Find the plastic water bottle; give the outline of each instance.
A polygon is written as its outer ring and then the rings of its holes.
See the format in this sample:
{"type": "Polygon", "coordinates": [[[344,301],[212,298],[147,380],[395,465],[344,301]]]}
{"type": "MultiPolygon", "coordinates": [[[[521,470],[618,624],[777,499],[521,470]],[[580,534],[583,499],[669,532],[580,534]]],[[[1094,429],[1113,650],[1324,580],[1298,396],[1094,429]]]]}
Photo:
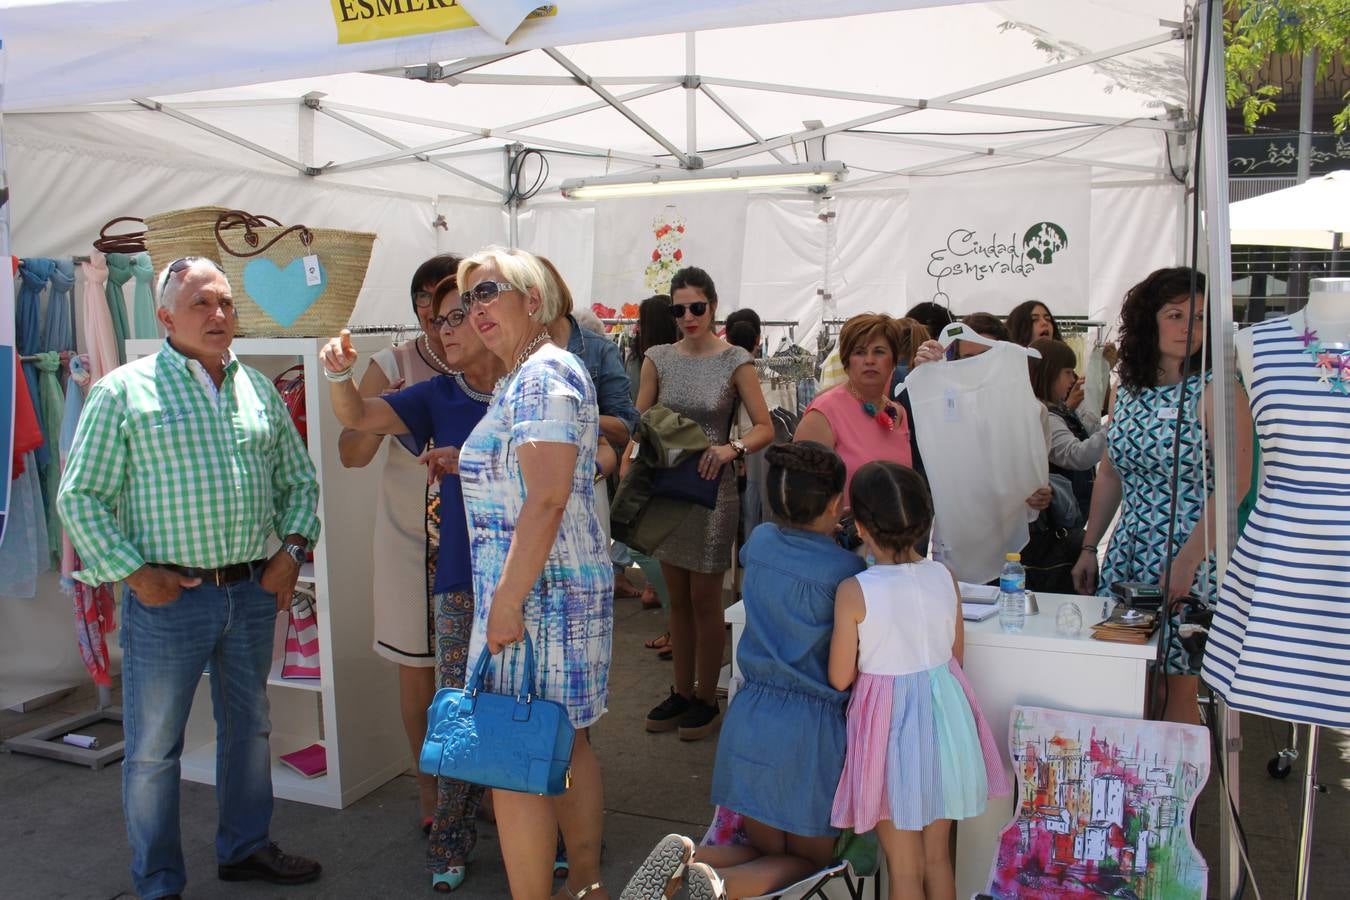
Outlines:
{"type": "Polygon", "coordinates": [[[1008,553],[1004,556],[1006,561],[1000,575],[1000,592],[998,597],[1000,626],[1004,632],[1014,633],[1023,631],[1026,618],[1025,603],[1026,605],[1025,589],[1026,577],[1019,553],[1008,553]]]}

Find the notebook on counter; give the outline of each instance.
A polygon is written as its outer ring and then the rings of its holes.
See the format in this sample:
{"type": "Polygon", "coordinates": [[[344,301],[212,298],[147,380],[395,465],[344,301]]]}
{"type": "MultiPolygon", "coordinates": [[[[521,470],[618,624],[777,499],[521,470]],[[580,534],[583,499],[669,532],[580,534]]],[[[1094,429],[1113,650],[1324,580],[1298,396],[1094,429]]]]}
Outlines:
{"type": "Polygon", "coordinates": [[[989,605],[996,604],[1000,588],[996,585],[979,585],[958,581],[961,600],[966,604],[980,604],[989,605]]]}
{"type": "Polygon", "coordinates": [[[962,602],[961,606],[963,619],[972,622],[982,622],[998,614],[999,610],[997,605],[991,605],[980,602],[973,603],[969,602],[962,602]]]}

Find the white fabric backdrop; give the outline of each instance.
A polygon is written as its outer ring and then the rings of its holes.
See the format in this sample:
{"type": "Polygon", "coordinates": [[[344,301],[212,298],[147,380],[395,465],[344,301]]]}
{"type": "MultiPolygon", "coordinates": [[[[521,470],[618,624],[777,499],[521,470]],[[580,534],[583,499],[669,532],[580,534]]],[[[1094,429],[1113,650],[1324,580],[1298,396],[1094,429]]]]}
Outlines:
{"type": "Polygon", "coordinates": [[[939,178],[913,178],[910,193],[910,226],[903,249],[909,305],[925,301],[945,302],[958,314],[980,311],[1003,315],[1028,297],[1042,300],[1055,313],[1077,315],[1086,314],[1090,258],[1091,172],[1085,167],[1019,166],[1013,174],[1000,170],[939,178]],[[1056,248],[1047,264],[1026,241],[1041,223],[1054,223],[1068,236],[1063,249],[1056,248]]]}

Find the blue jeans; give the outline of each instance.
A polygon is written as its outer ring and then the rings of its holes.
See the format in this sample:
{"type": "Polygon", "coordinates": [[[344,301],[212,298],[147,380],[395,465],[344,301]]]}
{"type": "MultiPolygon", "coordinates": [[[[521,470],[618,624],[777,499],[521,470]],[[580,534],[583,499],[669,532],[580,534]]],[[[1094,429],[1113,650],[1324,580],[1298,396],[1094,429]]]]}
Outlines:
{"type": "Polygon", "coordinates": [[[144,899],[182,892],[187,878],[180,836],[180,760],[190,707],[203,672],[209,671],[214,714],[217,726],[216,771],[218,822],[215,844],[219,863],[235,863],[266,846],[273,804],[269,744],[270,724],[266,685],[272,657],[277,598],[261,588],[255,579],[218,587],[206,584],[184,591],[174,603],[158,607],[145,606],[127,589],[122,607],[124,760],[123,767],[123,803],[132,855],[132,873],[136,892],[144,899]]]}

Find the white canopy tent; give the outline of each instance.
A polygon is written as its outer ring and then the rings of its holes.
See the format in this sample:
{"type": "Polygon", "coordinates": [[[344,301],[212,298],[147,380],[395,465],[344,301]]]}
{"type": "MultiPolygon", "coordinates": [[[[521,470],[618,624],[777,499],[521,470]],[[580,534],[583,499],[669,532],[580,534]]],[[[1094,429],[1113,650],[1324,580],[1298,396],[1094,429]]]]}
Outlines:
{"type": "Polygon", "coordinates": [[[1350,232],[1350,170],[1339,170],[1294,186],[1231,204],[1229,212],[1232,244],[1241,244],[1311,248],[1329,250],[1343,245],[1345,235],[1350,232]]]}
{"type": "Polygon", "coordinates": [[[505,44],[479,28],[338,46],[330,3],[161,4],[124,0],[80,4],[48,0],[13,5],[0,22],[6,48],[5,137],[14,194],[14,248],[21,256],[81,252],[102,223],[117,216],[223,201],[280,218],[376,231],[380,236],[357,322],[407,321],[405,275],[426,254],[514,240],[557,261],[578,294],[615,306],[641,297],[640,284],[613,272],[621,243],[650,240],[632,233],[631,217],[608,222],[626,202],[581,203],[560,198],[563,178],[678,167],[714,169],[830,158],[850,168],[829,204],[802,191],[755,194],[735,212],[699,196],[681,198],[681,212],[728,220],[735,270],[716,272],[724,300],[811,327],[824,315],[909,306],[894,246],[903,239],[910,185],[1006,168],[1013,179],[1040,160],[1092,174],[1091,287],[1078,306],[1055,311],[1113,321],[1118,299],[1140,271],[1179,259],[1188,80],[1179,2],[1034,0],[1012,3],[837,2],[823,22],[817,5],[758,2],[685,4],[678,11],[633,13],[632,4],[596,1],[558,4],[555,15],[526,21],[505,44]],[[526,188],[548,169],[529,202],[503,207],[507,156],[520,147],[540,150],[522,165],[526,188]]]}
{"type": "MultiPolygon", "coordinates": [[[[1,106],[11,191],[12,249],[20,255],[81,254],[104,221],[120,216],[223,201],[285,219],[379,233],[357,322],[409,321],[405,280],[415,264],[432,252],[510,240],[554,257],[580,296],[616,304],[642,295],[607,293],[625,281],[606,270],[617,244],[639,243],[623,200],[588,204],[562,200],[555,189],[564,177],[826,159],[844,161],[850,176],[824,197],[803,192],[755,193],[729,218],[713,198],[681,200],[681,211],[724,222],[719,239],[738,274],[720,283],[724,300],[812,326],[828,313],[904,309],[908,298],[896,257],[907,228],[909,192],[918,183],[1003,171],[1010,186],[1046,165],[1088,171],[1091,185],[1090,287],[1077,308],[1055,311],[1112,320],[1123,290],[1144,272],[1188,259],[1187,181],[1216,238],[1208,246],[1215,366],[1231,374],[1232,344],[1222,90],[1221,22],[1213,0],[1202,0],[1198,28],[1188,24],[1185,0],[1022,0],[978,3],[955,0],[692,0],[667,6],[604,0],[563,0],[546,16],[521,22],[530,0],[459,0],[485,26],[340,43],[339,18],[362,7],[406,15],[435,3],[419,0],[237,0],[229,5],[203,0],[11,0],[0,14],[5,65],[1,106]],[[530,200],[507,203],[507,162],[522,149],[537,150],[523,167],[529,188],[541,156],[549,169],[530,200]]],[[[1222,492],[1216,544],[1222,566],[1232,542],[1232,498],[1222,492]]],[[[1215,434],[1216,478],[1231,490],[1230,432],[1215,434]]],[[[1227,409],[1227,378],[1214,379],[1215,407],[1227,409]]],[[[1226,858],[1222,874],[1229,885],[1236,868],[1226,858]]]]}

